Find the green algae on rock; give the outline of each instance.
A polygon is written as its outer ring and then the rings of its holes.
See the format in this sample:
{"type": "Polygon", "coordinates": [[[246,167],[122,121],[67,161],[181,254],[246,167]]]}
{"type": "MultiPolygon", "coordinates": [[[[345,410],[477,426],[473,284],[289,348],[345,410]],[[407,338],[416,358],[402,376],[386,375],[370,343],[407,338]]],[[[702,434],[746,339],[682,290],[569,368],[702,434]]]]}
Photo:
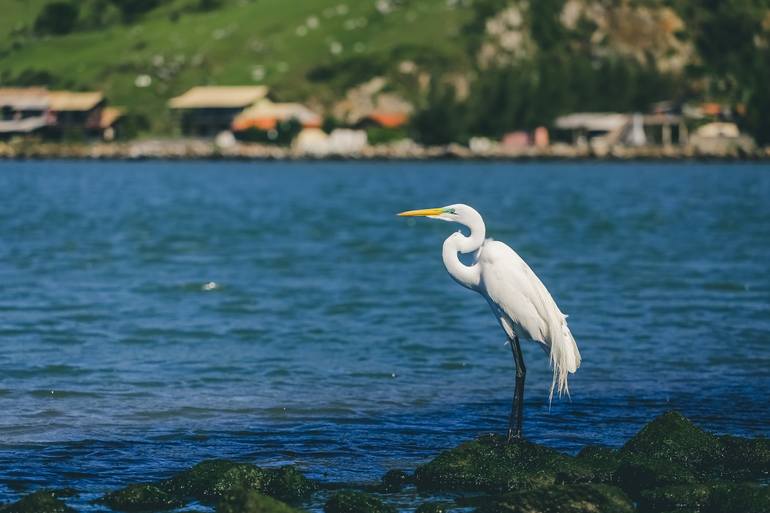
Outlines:
{"type": "Polygon", "coordinates": [[[300,513],[300,510],[295,509],[285,503],[267,496],[262,495],[252,490],[239,489],[225,493],[219,502],[216,509],[216,513],[300,513]]]}
{"type": "Polygon", "coordinates": [[[173,502],[177,507],[192,498],[207,503],[214,503],[227,493],[243,490],[251,490],[287,502],[295,503],[307,498],[315,488],[314,484],[300,473],[296,468],[289,466],[273,469],[264,469],[248,463],[240,463],[224,460],[207,460],[166,480],[150,484],[129,486],[106,495],[102,500],[106,502],[110,500],[122,506],[114,508],[126,511],[136,511],[155,500],[160,500],[159,504],[145,509],[170,509],[160,504],[173,502]]]}
{"type": "Polygon", "coordinates": [[[508,493],[491,500],[477,509],[475,513],[630,513],[634,511],[634,506],[630,499],[617,487],[599,484],[579,484],[575,485],[554,485],[535,488],[528,490],[508,493]]]}
{"type": "Polygon", "coordinates": [[[556,483],[558,474],[567,476],[578,474],[582,476],[590,473],[590,469],[574,458],[561,454],[549,448],[521,440],[508,444],[503,436],[489,435],[463,444],[453,449],[443,452],[436,458],[430,462],[417,468],[415,475],[415,481],[419,490],[459,490],[496,492],[496,493],[556,483]]]}
{"type": "Polygon", "coordinates": [[[154,511],[172,509],[182,506],[183,502],[179,499],[171,495],[166,491],[154,484],[132,484],[122,489],[106,494],[100,501],[112,509],[120,511],[134,512],[137,511],[154,511]]]}
{"type": "Polygon", "coordinates": [[[716,436],[697,427],[689,420],[677,412],[667,412],[650,422],[618,451],[622,462],[618,470],[618,480],[637,489],[649,488],[666,484],[678,484],[700,481],[725,480],[733,481],[751,479],[770,472],[770,441],[764,438],[748,439],[729,436],[716,436]]]}
{"type": "Polygon", "coordinates": [[[422,504],[416,509],[414,513],[447,513],[453,507],[449,504],[442,502],[429,502],[422,504]]]}
{"type": "Polygon", "coordinates": [[[642,492],[638,503],[639,511],[650,513],[766,513],[770,510],[770,488],[753,483],[697,483],[697,484],[662,487],[642,492]]]}
{"type": "Polygon", "coordinates": [[[76,513],[75,510],[69,507],[58,498],[56,491],[46,490],[41,490],[27,495],[15,502],[7,505],[0,506],[0,513],[76,513]]]}
{"type": "Polygon", "coordinates": [[[332,496],[326,503],[324,507],[325,513],[396,513],[396,509],[392,506],[371,495],[365,493],[354,491],[342,491],[332,496]]]}
{"type": "Polygon", "coordinates": [[[402,470],[398,469],[394,469],[387,472],[381,479],[381,490],[388,493],[400,491],[404,485],[410,481],[410,476],[402,470]]]}

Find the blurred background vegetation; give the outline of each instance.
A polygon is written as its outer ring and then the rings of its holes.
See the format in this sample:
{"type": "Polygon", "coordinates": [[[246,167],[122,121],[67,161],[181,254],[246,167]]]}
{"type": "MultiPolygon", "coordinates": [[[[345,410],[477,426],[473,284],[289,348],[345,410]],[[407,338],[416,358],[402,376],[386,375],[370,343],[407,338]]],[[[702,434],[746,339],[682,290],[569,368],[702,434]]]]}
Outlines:
{"type": "Polygon", "coordinates": [[[770,0],[528,0],[305,0],[0,0],[0,86],[41,85],[79,90],[102,89],[111,103],[128,107],[128,122],[137,133],[172,134],[175,129],[165,101],[195,85],[267,84],[276,100],[305,102],[331,113],[337,103],[374,77],[385,77],[384,92],[399,96],[415,107],[410,133],[426,144],[462,141],[473,135],[499,136],[508,131],[550,124],[557,115],[577,111],[647,111],[653,102],[717,102],[732,108],[740,125],[762,143],[770,143],[770,0]]]}

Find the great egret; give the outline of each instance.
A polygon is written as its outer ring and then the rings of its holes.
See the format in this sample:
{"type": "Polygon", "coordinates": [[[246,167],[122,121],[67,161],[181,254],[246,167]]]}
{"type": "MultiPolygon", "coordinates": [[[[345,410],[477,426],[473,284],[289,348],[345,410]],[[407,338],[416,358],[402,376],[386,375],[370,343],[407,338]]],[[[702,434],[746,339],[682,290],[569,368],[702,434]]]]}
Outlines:
{"type": "Polygon", "coordinates": [[[402,212],[399,216],[423,216],[464,225],[470,230],[469,237],[458,230],[444,241],[442,254],[444,263],[449,274],[457,283],[481,294],[487,301],[507,336],[512,349],[516,373],[515,387],[509,420],[508,441],[522,436],[524,386],[526,371],[520,346],[519,337],[540,343],[542,348],[550,355],[553,375],[549,399],[553,398],[554,388],[559,394],[568,393],[568,373],[574,373],[580,365],[581,359],[577,345],[567,325],[566,316],[561,312],[551,295],[536,275],[518,254],[504,243],[485,238],[485,226],[481,215],[472,207],[462,204],[455,204],[444,207],[402,212]],[[466,265],[459,260],[458,253],[476,253],[472,265],[466,265]]]}

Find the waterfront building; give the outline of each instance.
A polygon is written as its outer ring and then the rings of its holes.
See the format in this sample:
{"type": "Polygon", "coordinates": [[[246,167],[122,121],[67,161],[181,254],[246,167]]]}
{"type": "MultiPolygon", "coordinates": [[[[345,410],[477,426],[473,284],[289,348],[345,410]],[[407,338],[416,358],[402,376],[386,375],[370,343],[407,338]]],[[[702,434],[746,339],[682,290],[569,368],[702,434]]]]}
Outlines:
{"type": "Polygon", "coordinates": [[[179,114],[180,129],[183,134],[197,136],[214,136],[220,132],[230,130],[235,118],[247,108],[266,98],[269,90],[266,86],[198,86],[191,89],[179,96],[172,98],[168,103],[169,107],[179,114]]]}

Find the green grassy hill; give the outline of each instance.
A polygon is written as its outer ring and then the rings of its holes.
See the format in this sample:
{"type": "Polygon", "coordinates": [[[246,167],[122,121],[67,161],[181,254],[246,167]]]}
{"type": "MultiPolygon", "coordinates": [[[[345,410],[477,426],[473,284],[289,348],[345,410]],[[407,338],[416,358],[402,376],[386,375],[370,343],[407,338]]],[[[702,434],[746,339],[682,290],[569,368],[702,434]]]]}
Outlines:
{"type": "Polygon", "coordinates": [[[461,139],[475,133],[491,135],[550,122],[556,115],[574,110],[639,110],[658,100],[695,101],[707,100],[748,107],[740,121],[762,141],[770,140],[768,88],[770,81],[770,0],[635,0],[606,2],[583,0],[541,0],[537,2],[487,0],[0,0],[0,85],[46,85],[53,88],[104,89],[111,104],[127,106],[136,118],[147,120],[150,133],[173,133],[173,125],[165,105],[168,98],[199,84],[268,84],[277,99],[303,101],[328,108],[351,88],[375,76],[387,77],[386,90],[407,99],[421,110],[414,123],[419,136],[440,122],[442,129],[432,134],[436,140],[461,139]],[[137,77],[146,75],[152,80],[149,86],[138,87],[137,77]],[[54,15],[44,15],[55,4],[54,15]]]}
{"type": "Polygon", "coordinates": [[[0,0],[0,5],[6,16],[0,17],[0,82],[4,84],[30,84],[47,83],[50,87],[103,88],[111,103],[125,106],[152,119],[155,131],[165,129],[166,117],[161,115],[167,99],[195,85],[208,84],[268,84],[277,98],[285,100],[314,100],[323,104],[344,95],[346,88],[377,73],[386,72],[395,58],[410,58],[439,60],[453,66],[467,64],[463,44],[454,35],[469,16],[466,10],[447,8],[446,0],[433,0],[383,14],[370,2],[330,0],[293,1],[279,0],[228,0],[211,10],[201,11],[196,8],[197,2],[166,2],[131,24],[116,22],[97,28],[79,28],[66,35],[42,36],[33,33],[34,19],[46,1],[0,0]],[[152,85],[144,88],[135,86],[137,76],[145,74],[152,78],[152,85]],[[307,78],[314,73],[320,77],[315,81],[307,78]]]}

